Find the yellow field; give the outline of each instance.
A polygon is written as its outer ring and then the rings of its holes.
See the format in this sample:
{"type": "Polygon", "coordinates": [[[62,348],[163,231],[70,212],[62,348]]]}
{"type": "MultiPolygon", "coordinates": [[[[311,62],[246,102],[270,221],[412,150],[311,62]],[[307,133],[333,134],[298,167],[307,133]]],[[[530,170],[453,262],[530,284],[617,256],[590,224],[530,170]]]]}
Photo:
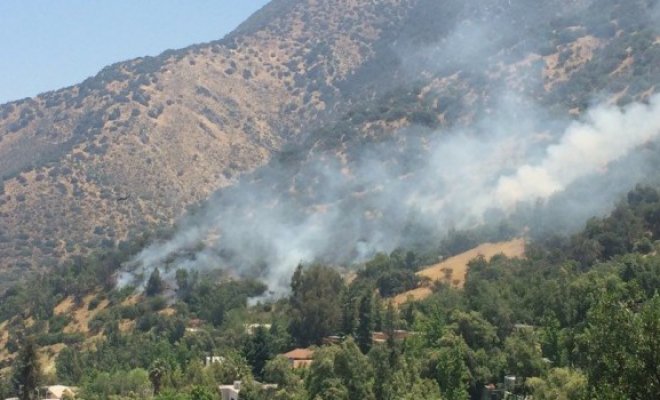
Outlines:
{"type": "Polygon", "coordinates": [[[486,243],[465,252],[449,258],[437,264],[432,265],[416,273],[418,276],[429,279],[424,286],[398,295],[394,298],[394,303],[398,305],[402,304],[409,300],[420,300],[426,298],[432,293],[431,286],[437,282],[443,282],[457,288],[462,288],[464,284],[469,262],[473,259],[482,256],[489,261],[494,255],[502,254],[510,258],[519,258],[524,257],[525,245],[524,239],[515,239],[507,242],[491,243],[486,243]]]}

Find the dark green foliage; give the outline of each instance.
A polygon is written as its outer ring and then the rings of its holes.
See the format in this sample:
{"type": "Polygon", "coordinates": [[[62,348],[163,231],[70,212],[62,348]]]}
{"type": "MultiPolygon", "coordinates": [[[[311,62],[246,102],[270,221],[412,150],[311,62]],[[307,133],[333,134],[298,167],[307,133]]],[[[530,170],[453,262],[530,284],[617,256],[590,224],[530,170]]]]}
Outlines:
{"type": "Polygon", "coordinates": [[[370,293],[366,293],[362,298],[359,305],[359,321],[356,333],[357,344],[361,351],[366,354],[371,349],[372,341],[372,333],[375,327],[374,314],[373,297],[370,293]]]}
{"type": "Polygon", "coordinates": [[[243,346],[243,354],[248,363],[251,365],[253,375],[258,379],[263,379],[264,369],[266,364],[275,354],[275,346],[274,339],[268,331],[263,327],[257,327],[252,335],[247,337],[243,346]]]}
{"type": "Polygon", "coordinates": [[[292,311],[290,330],[292,337],[299,345],[304,346],[315,343],[319,345],[323,337],[338,333],[341,320],[341,297],[345,287],[344,283],[340,275],[332,268],[319,265],[314,265],[305,270],[300,264],[294,274],[291,282],[292,292],[290,300],[292,311]]]}
{"type": "Polygon", "coordinates": [[[37,391],[42,381],[42,373],[37,354],[37,347],[35,343],[32,339],[27,339],[23,344],[14,363],[12,373],[12,385],[15,392],[20,400],[30,400],[37,399],[37,391]]]}
{"type": "Polygon", "coordinates": [[[150,275],[145,289],[145,294],[148,296],[155,296],[162,293],[165,288],[165,283],[160,276],[160,270],[157,268],[155,268],[150,275]]]}

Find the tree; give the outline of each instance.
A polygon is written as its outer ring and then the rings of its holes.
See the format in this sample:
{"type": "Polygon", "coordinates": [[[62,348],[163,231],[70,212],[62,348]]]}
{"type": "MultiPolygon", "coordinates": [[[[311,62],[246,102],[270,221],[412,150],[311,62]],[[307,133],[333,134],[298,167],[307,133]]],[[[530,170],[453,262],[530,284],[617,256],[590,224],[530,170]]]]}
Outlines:
{"type": "Polygon", "coordinates": [[[545,377],[541,378],[537,377],[530,378],[527,382],[532,391],[532,395],[535,400],[582,400],[587,398],[587,377],[579,371],[566,368],[556,368],[550,370],[545,377]]]}
{"type": "Polygon", "coordinates": [[[434,400],[445,399],[441,395],[437,382],[431,379],[423,378],[421,369],[418,360],[407,358],[409,359],[402,358],[399,364],[394,369],[392,374],[388,381],[384,383],[381,396],[376,398],[383,400],[434,400]]]}
{"type": "Polygon", "coordinates": [[[364,354],[368,353],[372,345],[372,334],[374,327],[372,293],[367,293],[361,298],[359,309],[359,321],[356,335],[357,343],[360,349],[364,354]]]}
{"type": "Polygon", "coordinates": [[[149,369],[149,379],[151,382],[153,387],[153,391],[155,396],[159,395],[161,388],[163,376],[167,373],[168,365],[161,359],[156,359],[149,369]]]}
{"type": "Polygon", "coordinates": [[[17,357],[14,363],[12,378],[12,385],[20,400],[31,400],[36,399],[37,391],[41,381],[41,371],[38,359],[37,346],[31,338],[26,340],[17,357]]]}
{"type": "Polygon", "coordinates": [[[353,339],[349,338],[339,346],[324,347],[315,352],[314,359],[309,371],[306,382],[306,386],[310,399],[338,400],[371,400],[375,399],[373,391],[373,371],[367,356],[363,355],[353,339]]]}
{"type": "Polygon", "coordinates": [[[152,272],[148,280],[145,290],[145,294],[148,296],[155,296],[161,293],[165,289],[165,285],[160,275],[160,272],[158,268],[155,268],[152,272]]]}
{"type": "Polygon", "coordinates": [[[396,343],[395,340],[395,330],[397,322],[397,315],[396,310],[392,301],[389,301],[387,307],[383,320],[383,330],[387,338],[387,345],[392,352],[395,348],[396,343]]]}
{"type": "Polygon", "coordinates": [[[79,383],[82,377],[83,373],[80,360],[79,351],[75,350],[70,347],[66,347],[61,350],[56,359],[56,373],[58,378],[63,382],[69,384],[75,384],[79,383]]]}
{"type": "Polygon", "coordinates": [[[335,357],[340,348],[336,346],[322,348],[316,351],[314,355],[314,360],[307,375],[305,385],[310,399],[333,400],[348,400],[348,390],[335,374],[335,357]]]}
{"type": "Polygon", "coordinates": [[[373,372],[367,356],[363,355],[354,341],[350,338],[340,345],[340,350],[335,354],[334,366],[335,374],[347,389],[349,400],[366,400],[375,399],[373,391],[373,372]]]}
{"type": "Polygon", "coordinates": [[[253,334],[248,336],[243,347],[243,354],[246,359],[252,368],[252,372],[257,379],[262,379],[266,362],[272,358],[274,354],[273,346],[274,347],[273,339],[270,334],[265,328],[261,326],[257,328],[253,334]]]}
{"type": "Polygon", "coordinates": [[[301,346],[307,346],[311,344],[320,344],[323,338],[338,332],[341,320],[341,302],[342,294],[345,288],[343,279],[338,272],[327,266],[315,265],[306,270],[299,266],[292,279],[292,293],[290,299],[292,310],[292,317],[289,329],[293,338],[301,346]]]}
{"type": "Polygon", "coordinates": [[[524,379],[535,376],[539,376],[546,366],[542,356],[540,343],[536,339],[534,332],[527,330],[521,330],[508,337],[505,342],[505,352],[507,356],[508,373],[524,379]]]}
{"type": "Polygon", "coordinates": [[[433,359],[435,370],[435,377],[444,398],[448,400],[468,400],[468,385],[470,381],[470,373],[467,365],[465,361],[467,347],[462,339],[452,333],[447,333],[440,341],[441,347],[437,352],[433,359]]]}
{"type": "Polygon", "coordinates": [[[202,386],[197,386],[192,389],[190,397],[191,400],[213,400],[217,397],[207,388],[202,386]]]}
{"type": "Polygon", "coordinates": [[[645,303],[639,312],[634,312],[635,305],[628,305],[621,301],[613,298],[608,294],[589,313],[588,326],[581,340],[585,355],[584,366],[592,390],[605,390],[612,394],[612,398],[653,398],[660,388],[660,294],[645,303]]]}
{"type": "Polygon", "coordinates": [[[289,360],[283,356],[278,356],[267,362],[264,368],[264,378],[265,382],[277,384],[279,388],[289,390],[297,386],[300,382],[300,378],[293,372],[289,360]]]}

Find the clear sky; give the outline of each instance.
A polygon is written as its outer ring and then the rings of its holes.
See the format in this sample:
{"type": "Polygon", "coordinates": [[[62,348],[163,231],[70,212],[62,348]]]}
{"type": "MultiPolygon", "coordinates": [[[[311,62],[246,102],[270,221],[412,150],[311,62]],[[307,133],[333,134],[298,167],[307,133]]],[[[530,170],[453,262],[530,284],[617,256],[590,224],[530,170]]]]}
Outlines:
{"type": "Polygon", "coordinates": [[[175,49],[198,43],[219,39],[232,30],[254,12],[266,4],[269,0],[0,0],[0,104],[78,83],[112,63],[146,55],[156,55],[167,49],[175,49]]]}

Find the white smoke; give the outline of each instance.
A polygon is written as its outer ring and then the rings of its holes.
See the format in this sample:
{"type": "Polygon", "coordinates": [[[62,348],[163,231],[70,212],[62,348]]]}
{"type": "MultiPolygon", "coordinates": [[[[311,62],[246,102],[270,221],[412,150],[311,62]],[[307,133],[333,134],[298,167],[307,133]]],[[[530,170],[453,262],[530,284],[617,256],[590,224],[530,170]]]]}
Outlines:
{"type": "Polygon", "coordinates": [[[622,109],[614,106],[599,106],[590,110],[583,121],[575,122],[570,125],[558,143],[548,147],[545,158],[538,164],[526,164],[519,167],[515,174],[501,177],[492,195],[500,208],[509,209],[517,203],[538,198],[546,198],[555,193],[561,191],[579,178],[602,171],[609,163],[622,157],[635,148],[656,138],[660,133],[660,95],[651,98],[649,104],[634,103],[622,109]]]}
{"type": "MultiPolygon", "coordinates": [[[[483,221],[484,214],[494,209],[510,214],[522,203],[538,202],[562,192],[574,182],[589,176],[607,176],[609,164],[625,157],[634,157],[637,148],[660,136],[660,95],[656,95],[646,104],[636,103],[626,107],[598,106],[587,112],[582,120],[573,122],[559,136],[541,135],[539,130],[547,121],[532,109],[520,115],[520,99],[503,98],[498,110],[479,122],[474,129],[420,135],[415,129],[400,132],[393,141],[379,144],[363,151],[356,162],[346,165],[326,154],[307,162],[303,170],[289,173],[276,166],[254,181],[233,189],[210,201],[202,213],[191,217],[172,239],[146,248],[129,265],[145,277],[154,267],[160,267],[165,276],[172,276],[175,269],[223,268],[234,273],[260,276],[275,292],[284,292],[294,268],[300,262],[322,261],[344,263],[364,261],[378,252],[428,239],[426,233],[439,237],[451,227],[470,227],[483,221]],[[403,232],[412,222],[424,228],[421,232],[403,232]],[[419,141],[419,145],[408,149],[402,142],[419,141]]],[[[598,194],[598,200],[586,201],[581,215],[592,215],[637,181],[621,182],[612,192],[598,194]]]]}
{"type": "MultiPolygon", "coordinates": [[[[490,97],[498,101],[484,101],[469,127],[434,132],[422,127],[405,128],[388,140],[360,147],[351,141],[344,150],[358,156],[337,155],[329,152],[309,155],[303,164],[273,163],[210,199],[201,211],[186,218],[171,239],[151,245],[127,265],[120,283],[125,284],[137,277],[142,280],[157,266],[165,278],[172,277],[176,269],[222,269],[234,274],[260,277],[276,292],[285,292],[293,270],[299,262],[351,263],[364,261],[378,253],[418,244],[435,245],[449,229],[476,227],[491,215],[514,215],[529,204],[548,204],[550,223],[570,225],[575,228],[590,216],[604,212],[623,193],[636,184],[649,166],[643,145],[660,136],[660,95],[653,96],[647,104],[637,103],[622,108],[606,105],[593,106],[579,121],[572,121],[535,106],[524,86],[543,88],[543,80],[529,71],[530,76],[518,94],[494,95],[493,85],[458,86],[447,96],[464,110],[478,107],[459,97],[474,89],[482,99],[490,97]]],[[[453,26],[448,26],[438,42],[418,47],[401,42],[394,50],[401,57],[405,78],[415,80],[422,76],[465,76],[480,79],[493,70],[491,66],[519,61],[549,40],[545,34],[532,34],[559,8],[566,17],[585,10],[592,0],[539,2],[496,0],[485,2],[474,0],[453,26]]],[[[518,80],[524,77],[525,69],[515,72],[518,80]]],[[[656,6],[652,19],[660,15],[656,6]]]]}

